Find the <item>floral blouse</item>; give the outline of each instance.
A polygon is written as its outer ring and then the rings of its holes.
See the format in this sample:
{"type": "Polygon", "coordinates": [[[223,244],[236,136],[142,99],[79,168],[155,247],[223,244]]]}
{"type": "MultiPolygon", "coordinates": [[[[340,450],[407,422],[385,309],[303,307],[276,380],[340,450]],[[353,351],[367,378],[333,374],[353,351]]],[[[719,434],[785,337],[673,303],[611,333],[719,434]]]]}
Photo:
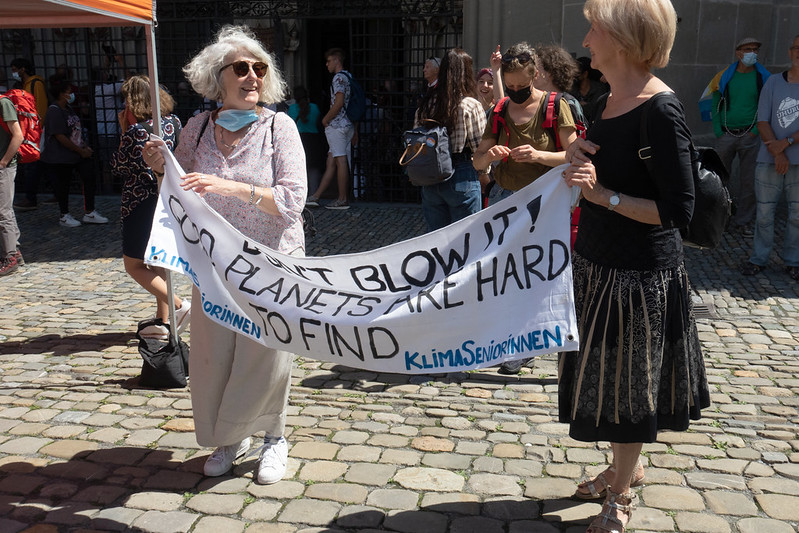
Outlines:
{"type": "Polygon", "coordinates": [[[189,120],[182,134],[182,141],[175,151],[176,158],[186,172],[200,172],[260,187],[271,187],[279,215],[272,215],[238,198],[207,193],[204,197],[206,203],[243,234],[266,246],[286,254],[304,253],[305,241],[301,215],[307,194],[307,181],[304,149],[295,123],[288,115],[263,108],[259,117],[228,157],[224,157],[217,147],[214,137],[214,119],[209,117],[210,111],[199,114],[189,120]],[[207,119],[207,126],[197,140],[207,119]]]}
{"type": "MultiPolygon", "coordinates": [[[[119,149],[113,155],[111,161],[112,174],[122,181],[121,210],[121,219],[125,218],[139,205],[147,199],[158,195],[157,181],[150,169],[144,162],[142,156],[143,147],[153,129],[153,123],[151,119],[143,123],[137,123],[130,126],[121,138],[119,149]]],[[[161,118],[162,137],[169,148],[174,151],[177,144],[181,129],[181,121],[174,115],[169,115],[161,118]]]]}

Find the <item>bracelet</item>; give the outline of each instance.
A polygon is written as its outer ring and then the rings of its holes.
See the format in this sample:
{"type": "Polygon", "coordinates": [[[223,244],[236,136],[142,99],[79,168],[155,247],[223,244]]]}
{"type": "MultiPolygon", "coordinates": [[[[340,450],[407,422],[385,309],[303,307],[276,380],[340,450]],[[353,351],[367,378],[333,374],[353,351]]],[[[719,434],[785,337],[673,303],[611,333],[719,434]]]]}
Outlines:
{"type": "Polygon", "coordinates": [[[152,172],[156,178],[163,178],[165,174],[164,172],[159,172],[154,169],[150,169],[152,170],[152,172]]]}
{"type": "Polygon", "coordinates": [[[249,204],[253,204],[254,196],[255,192],[255,188],[254,184],[251,183],[251,188],[250,195],[249,204]]]}
{"type": "Polygon", "coordinates": [[[258,198],[254,203],[255,206],[258,206],[261,201],[263,197],[263,190],[262,190],[259,195],[258,198]]]}

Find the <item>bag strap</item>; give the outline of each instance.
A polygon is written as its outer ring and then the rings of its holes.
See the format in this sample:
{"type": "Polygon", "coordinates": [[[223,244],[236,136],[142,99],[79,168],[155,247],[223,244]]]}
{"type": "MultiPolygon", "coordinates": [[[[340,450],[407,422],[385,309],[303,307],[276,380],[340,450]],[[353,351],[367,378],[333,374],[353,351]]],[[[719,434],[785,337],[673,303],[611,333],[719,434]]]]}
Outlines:
{"type": "Polygon", "coordinates": [[[409,144],[406,147],[403,153],[400,158],[399,163],[400,166],[406,166],[419,156],[422,152],[424,148],[424,144],[420,143],[417,143],[418,148],[415,154],[409,159],[404,161],[405,156],[406,156],[413,145],[409,144]]]}
{"type": "MultiPolygon", "coordinates": [[[[43,87],[44,85],[44,81],[39,78],[34,78],[31,83],[31,92],[30,94],[34,96],[34,101],[35,103],[35,98],[34,87],[36,82],[42,83],[43,87]]],[[[48,105],[49,103],[49,99],[47,95],[47,91],[45,87],[45,98],[48,98],[48,105]]]]}
{"type": "Polygon", "coordinates": [[[506,121],[505,114],[509,97],[502,97],[495,105],[492,112],[492,134],[495,135],[497,142],[499,139],[499,127],[500,123],[508,136],[508,140],[505,145],[508,145],[510,133],[506,121]]]}
{"type": "Polygon", "coordinates": [[[638,158],[644,162],[650,175],[653,174],[654,166],[654,162],[652,159],[652,149],[648,133],[648,117],[650,108],[654,105],[655,100],[663,93],[658,93],[645,102],[642,107],[639,128],[639,141],[638,158]]]}
{"type": "MultiPolygon", "coordinates": [[[[499,127],[502,126],[506,134],[506,141],[504,146],[508,146],[510,139],[510,132],[506,121],[505,114],[507,109],[507,105],[509,101],[509,97],[506,96],[500,99],[495,105],[492,111],[492,133],[495,137],[495,141],[499,142],[499,127]]],[[[507,162],[507,157],[503,158],[503,162],[507,162]]]]}
{"type": "Polygon", "coordinates": [[[195,146],[195,151],[199,145],[199,143],[210,121],[210,116],[213,111],[209,111],[209,112],[206,116],[198,136],[197,135],[195,146]]]}
{"type": "MultiPolygon", "coordinates": [[[[642,110],[640,123],[639,144],[638,156],[645,164],[651,176],[654,172],[654,166],[655,162],[652,158],[652,147],[649,139],[648,130],[648,117],[650,109],[654,106],[657,100],[671,96],[677,97],[672,92],[664,91],[654,95],[646,102],[642,106],[642,110]]],[[[690,141],[691,159],[694,160],[697,152],[692,139],[690,141]]]]}
{"type": "Polygon", "coordinates": [[[547,98],[547,104],[543,111],[544,120],[542,126],[544,129],[549,131],[555,141],[556,151],[562,151],[562,145],[560,141],[558,129],[558,123],[560,104],[562,97],[562,93],[550,92],[547,98]]]}

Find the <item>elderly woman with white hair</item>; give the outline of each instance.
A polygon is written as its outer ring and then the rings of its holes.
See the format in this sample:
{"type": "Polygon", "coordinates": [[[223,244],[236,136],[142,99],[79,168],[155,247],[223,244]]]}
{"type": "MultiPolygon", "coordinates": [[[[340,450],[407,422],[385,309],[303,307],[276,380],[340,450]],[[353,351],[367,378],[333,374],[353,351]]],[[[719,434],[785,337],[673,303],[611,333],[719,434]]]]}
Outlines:
{"type": "MultiPolygon", "coordinates": [[[[273,57],[247,28],[227,26],[221,29],[214,40],[184,67],[184,73],[195,91],[208,99],[223,101],[220,109],[199,114],[187,122],[174,156],[188,173],[182,177],[182,188],[199,193],[210,206],[247,237],[282,253],[303,256],[305,244],[301,216],[307,192],[304,150],[294,121],[286,114],[274,112],[261,105],[277,103],[283,99],[286,86],[273,57]]],[[[269,348],[213,322],[202,312],[200,295],[196,287],[193,291],[190,363],[192,406],[198,444],[217,447],[204,464],[204,474],[218,477],[229,471],[235,461],[249,450],[253,433],[262,431],[266,434],[255,477],[262,484],[276,483],[286,472],[288,447],[284,434],[293,354],[269,348]]],[[[163,173],[164,161],[154,142],[145,147],[145,160],[157,175],[163,173]]]]}
{"type": "Polygon", "coordinates": [[[623,533],[631,517],[636,497],[634,489],[645,481],[644,468],[640,461],[643,443],[654,443],[660,430],[685,431],[711,402],[694,315],[679,228],[688,225],[695,207],[690,135],[681,103],[667,85],[650,71],[667,65],[675,35],[677,16],[670,0],[587,0],[583,11],[591,26],[582,44],[590,50],[591,66],[603,72],[612,87],[604,105],[600,103],[586,140],[578,139],[566,150],[571,164],[563,174],[567,184],[580,187],[583,196],[580,223],[572,257],[575,299],[580,338],[580,351],[561,353],[559,379],[559,420],[570,425],[569,436],[584,442],[610,441],[613,454],[611,465],[593,479],[580,484],[574,496],[580,499],[604,499],[602,510],[588,528],[588,533],[623,533]],[[647,150],[640,146],[642,120],[651,142],[647,150]]]}

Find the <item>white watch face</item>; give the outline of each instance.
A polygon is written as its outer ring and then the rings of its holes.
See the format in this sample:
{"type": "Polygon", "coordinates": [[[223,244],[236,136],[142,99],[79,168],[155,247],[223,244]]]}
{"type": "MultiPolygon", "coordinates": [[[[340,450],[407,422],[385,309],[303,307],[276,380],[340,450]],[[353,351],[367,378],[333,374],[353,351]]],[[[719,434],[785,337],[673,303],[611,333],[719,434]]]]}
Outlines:
{"type": "Polygon", "coordinates": [[[610,197],[609,202],[610,206],[615,207],[619,205],[620,201],[618,194],[615,194],[610,197]]]}

